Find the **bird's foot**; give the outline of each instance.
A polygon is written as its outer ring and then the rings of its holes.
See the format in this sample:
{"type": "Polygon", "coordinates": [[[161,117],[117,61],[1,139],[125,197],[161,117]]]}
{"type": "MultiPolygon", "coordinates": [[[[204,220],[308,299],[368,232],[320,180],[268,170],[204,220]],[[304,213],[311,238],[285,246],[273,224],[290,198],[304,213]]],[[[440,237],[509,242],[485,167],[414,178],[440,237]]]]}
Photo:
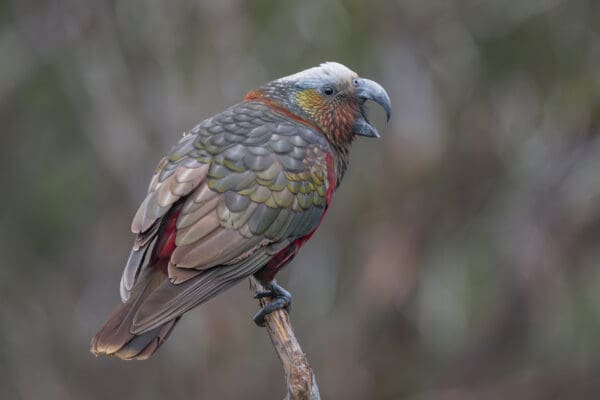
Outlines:
{"type": "Polygon", "coordinates": [[[272,299],[269,303],[264,306],[253,318],[254,322],[261,327],[265,327],[265,317],[273,311],[284,308],[289,312],[292,296],[287,290],[277,284],[275,280],[274,280],[266,286],[266,291],[255,294],[253,298],[260,299],[268,297],[272,299]]]}

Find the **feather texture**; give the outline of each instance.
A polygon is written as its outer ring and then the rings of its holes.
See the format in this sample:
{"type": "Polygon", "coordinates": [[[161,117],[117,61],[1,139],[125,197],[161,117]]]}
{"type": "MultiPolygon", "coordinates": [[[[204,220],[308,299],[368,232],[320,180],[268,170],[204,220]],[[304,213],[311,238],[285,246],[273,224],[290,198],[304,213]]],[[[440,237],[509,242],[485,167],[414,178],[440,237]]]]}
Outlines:
{"type": "Polygon", "coordinates": [[[340,182],[348,163],[349,149],[358,125],[358,135],[379,136],[365,118],[363,104],[368,98],[384,106],[389,118],[391,107],[389,98],[381,86],[372,81],[359,79],[356,74],[339,63],[326,63],[317,67],[269,83],[247,94],[243,101],[203,121],[182,137],[159,163],[151,179],[147,194],[133,218],[131,229],[137,236],[122,276],[120,290],[123,301],[92,341],[92,351],[96,354],[114,355],[126,359],[144,359],[150,357],[160,346],[183,314],[245,278],[253,274],[267,284],[277,271],[294,257],[300,248],[315,232],[327,210],[334,190],[340,182]]]}
{"type": "Polygon", "coordinates": [[[121,297],[124,302],[94,339],[92,350],[96,353],[114,354],[122,358],[146,358],[155,352],[182,314],[264,267],[278,253],[299,237],[314,231],[326,209],[326,194],[330,188],[326,159],[329,149],[327,141],[311,128],[287,118],[261,102],[243,102],[205,121],[183,137],[161,161],[151,180],[148,193],[133,219],[132,230],[137,236],[121,280],[121,297]],[[172,251],[170,241],[168,235],[173,235],[172,251]]]}

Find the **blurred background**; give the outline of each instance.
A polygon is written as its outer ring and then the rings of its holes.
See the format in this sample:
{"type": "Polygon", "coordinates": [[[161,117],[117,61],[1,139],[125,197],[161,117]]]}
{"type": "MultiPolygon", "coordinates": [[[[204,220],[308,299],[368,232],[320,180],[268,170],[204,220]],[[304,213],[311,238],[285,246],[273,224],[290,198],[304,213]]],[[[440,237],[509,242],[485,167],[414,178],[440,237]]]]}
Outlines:
{"type": "Polygon", "coordinates": [[[283,1],[79,1],[4,0],[0,5],[0,182],[3,188],[0,222],[0,399],[280,399],[284,392],[282,370],[266,333],[250,321],[258,306],[245,282],[185,316],[155,358],[141,363],[94,357],[88,352],[90,339],[118,300],[118,281],[133,239],[128,229],[156,163],[185,130],[242,98],[245,93],[265,82],[333,59],[386,86],[393,103],[393,117],[386,129],[382,110],[371,107],[383,139],[356,141],[350,169],[320,230],[278,280],[294,294],[293,325],[316,373],[323,399],[591,399],[600,397],[600,3],[591,0],[283,1]]]}

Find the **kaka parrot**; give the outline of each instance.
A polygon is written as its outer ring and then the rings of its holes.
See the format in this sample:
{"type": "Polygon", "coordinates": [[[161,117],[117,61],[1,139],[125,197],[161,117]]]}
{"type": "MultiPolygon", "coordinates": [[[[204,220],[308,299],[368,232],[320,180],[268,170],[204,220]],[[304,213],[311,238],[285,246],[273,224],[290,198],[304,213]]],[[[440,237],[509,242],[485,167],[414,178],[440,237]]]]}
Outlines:
{"type": "Polygon", "coordinates": [[[182,137],[159,163],[151,180],[148,191],[132,222],[132,230],[136,237],[120,283],[121,302],[92,340],[91,351],[95,354],[114,355],[123,359],[147,359],[160,347],[183,314],[253,274],[269,290],[261,295],[273,298],[253,319],[262,326],[266,314],[290,304],[291,295],[275,282],[274,277],[278,270],[291,261],[301,247],[315,232],[330,205],[334,191],[340,183],[348,165],[350,148],[355,136],[379,137],[378,130],[367,120],[365,102],[371,100],[384,107],[388,121],[391,113],[390,99],[383,87],[374,81],[362,78],[340,63],[328,62],[295,74],[272,81],[248,93],[241,102],[202,122],[182,137]]]}

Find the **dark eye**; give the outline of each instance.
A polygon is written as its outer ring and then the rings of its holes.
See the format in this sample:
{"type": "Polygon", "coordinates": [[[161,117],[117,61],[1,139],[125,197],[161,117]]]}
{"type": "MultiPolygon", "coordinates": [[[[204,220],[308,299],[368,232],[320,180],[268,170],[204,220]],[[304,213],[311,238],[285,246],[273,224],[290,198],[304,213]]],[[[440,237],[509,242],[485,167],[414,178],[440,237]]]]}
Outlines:
{"type": "Polygon", "coordinates": [[[334,94],[334,90],[333,87],[327,86],[325,87],[323,87],[322,91],[324,95],[330,96],[334,94]]]}
{"type": "Polygon", "coordinates": [[[354,79],[353,80],[353,85],[355,86],[359,86],[359,80],[360,79],[356,78],[354,79]]]}

